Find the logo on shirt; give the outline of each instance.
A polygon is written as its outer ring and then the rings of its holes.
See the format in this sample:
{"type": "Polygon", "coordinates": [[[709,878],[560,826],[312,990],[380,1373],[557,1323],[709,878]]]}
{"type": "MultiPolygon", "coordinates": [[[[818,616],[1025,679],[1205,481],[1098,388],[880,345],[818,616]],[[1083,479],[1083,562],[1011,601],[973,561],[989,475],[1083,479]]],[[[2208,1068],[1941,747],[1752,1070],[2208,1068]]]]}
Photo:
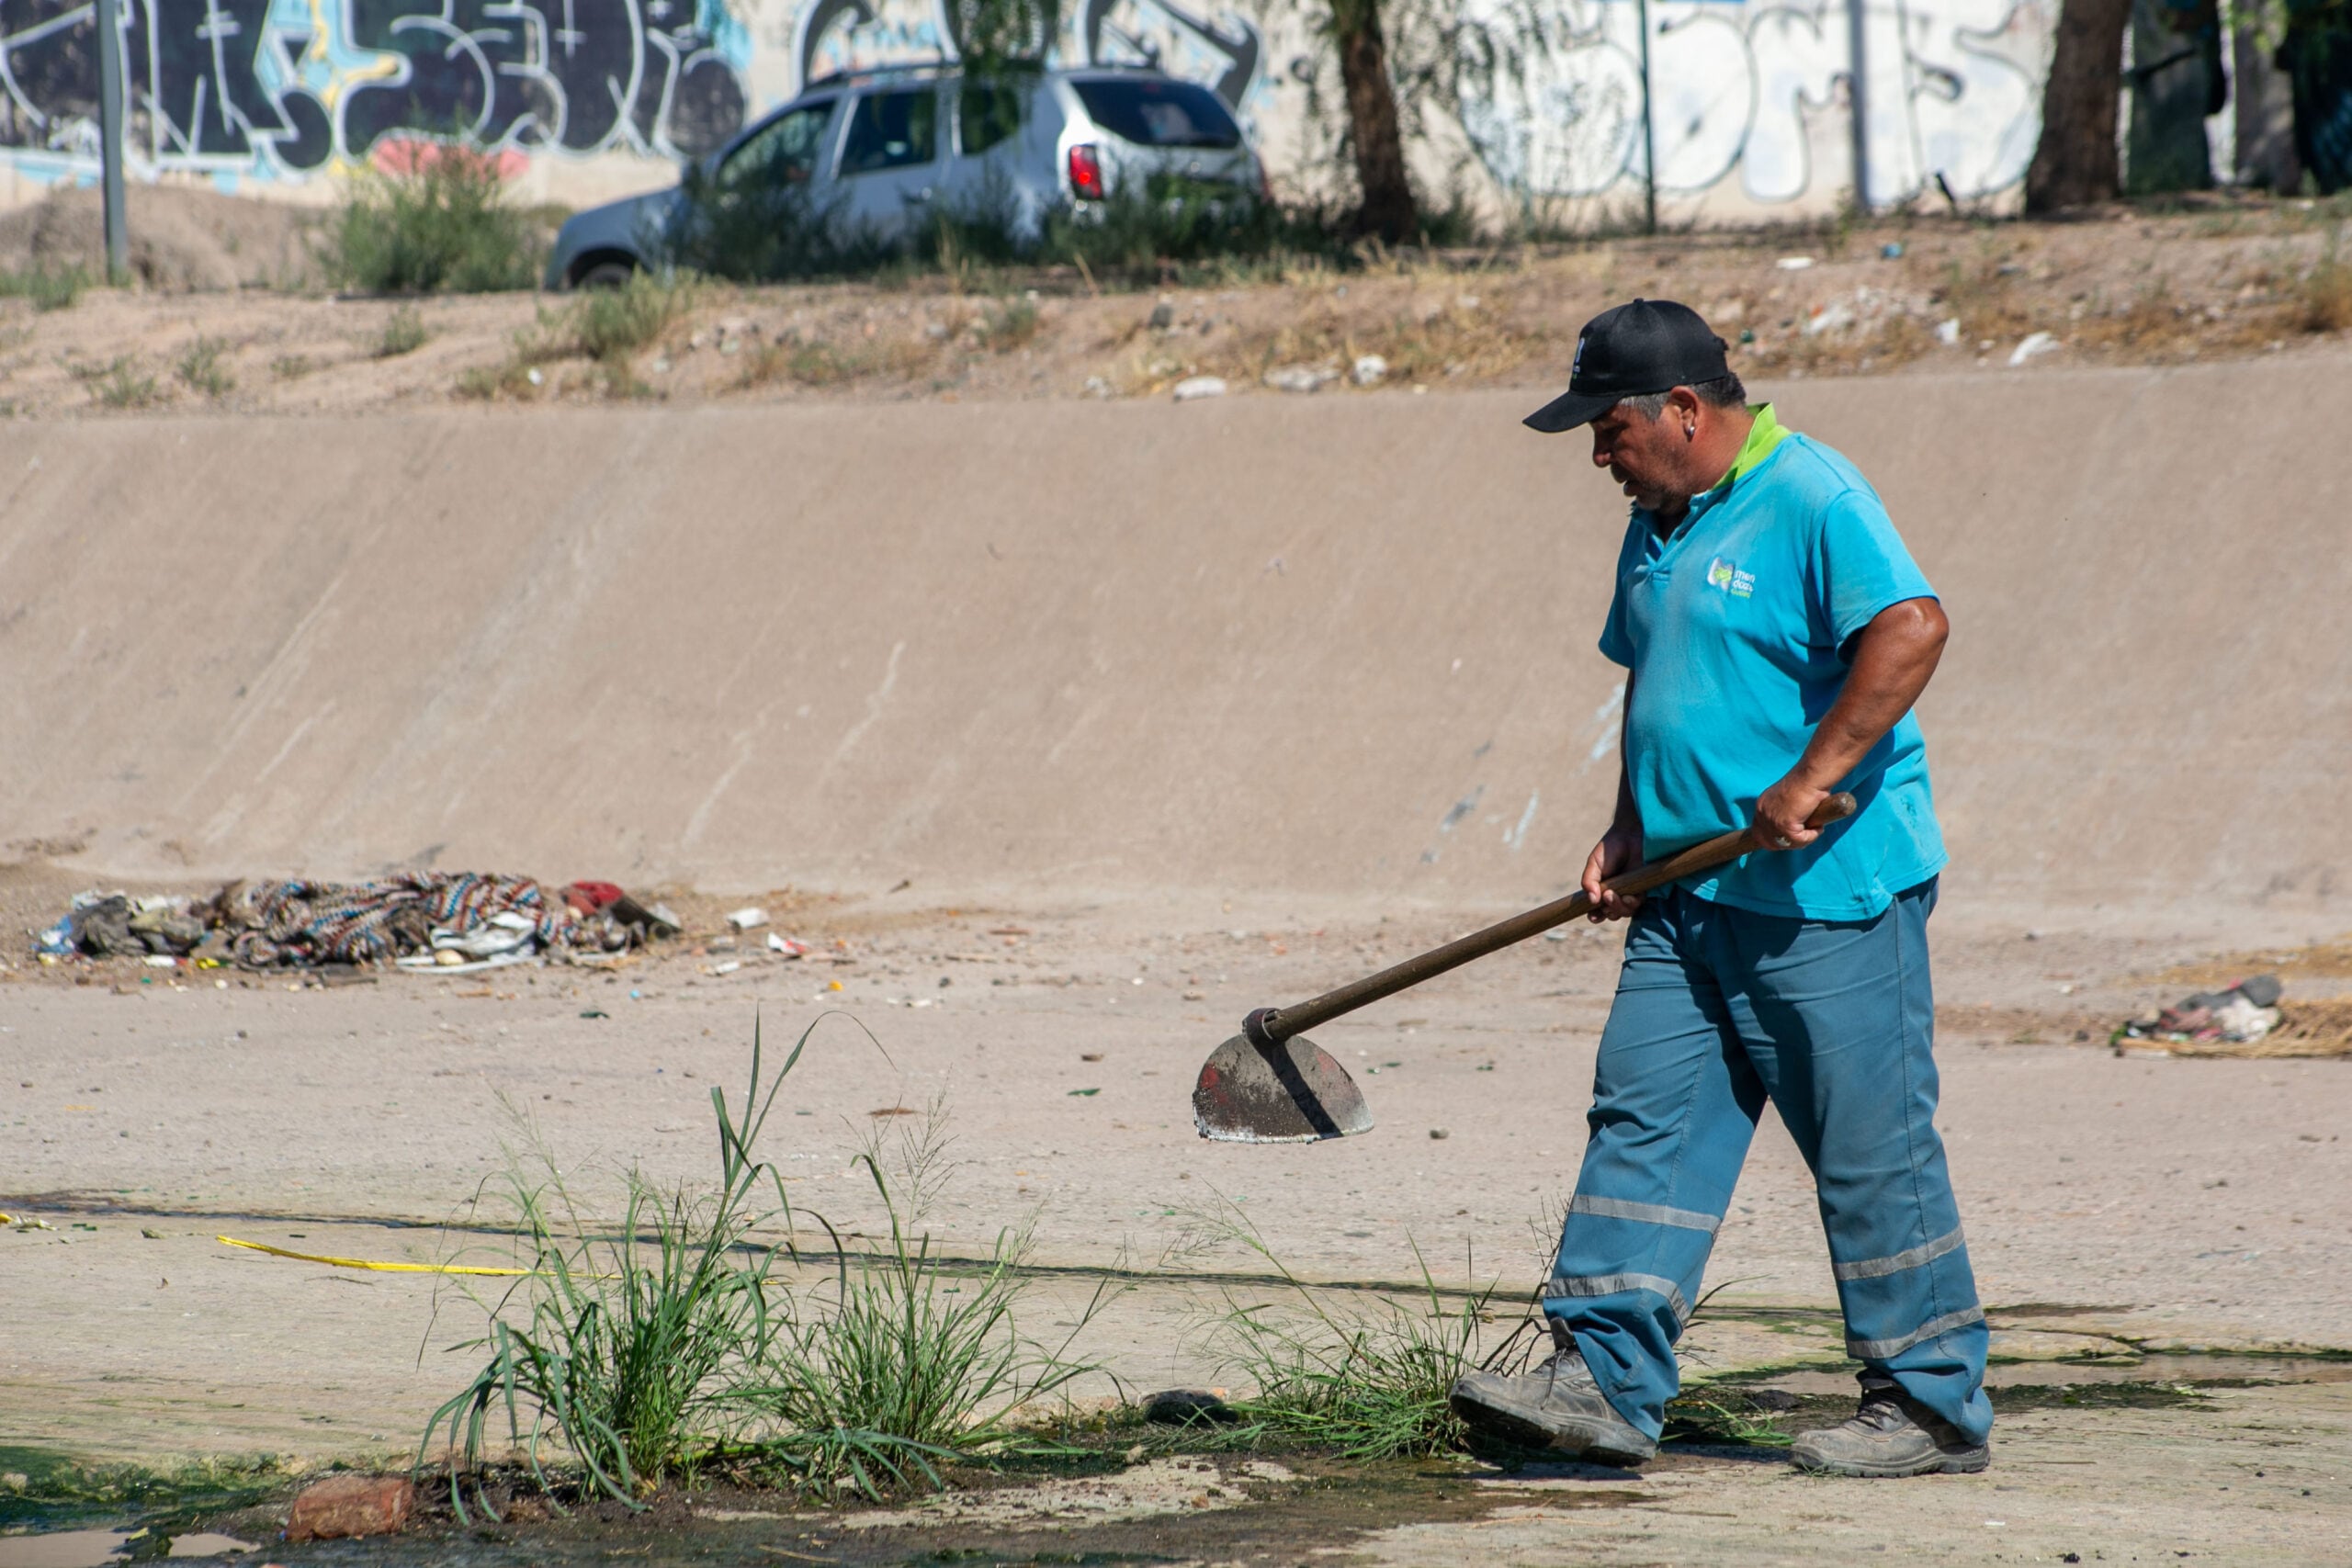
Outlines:
{"type": "Polygon", "coordinates": [[[1747,599],[1752,595],[1755,581],[1753,574],[1736,568],[1735,563],[1718,557],[1711,558],[1706,580],[1710,585],[1724,592],[1733,597],[1747,599]]]}

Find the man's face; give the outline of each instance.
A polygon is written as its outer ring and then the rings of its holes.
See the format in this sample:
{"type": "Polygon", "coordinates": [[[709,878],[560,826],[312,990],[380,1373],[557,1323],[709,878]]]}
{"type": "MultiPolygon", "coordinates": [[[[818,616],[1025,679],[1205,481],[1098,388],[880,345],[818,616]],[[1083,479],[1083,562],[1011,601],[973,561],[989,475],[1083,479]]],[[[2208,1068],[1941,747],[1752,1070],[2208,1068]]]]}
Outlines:
{"type": "Polygon", "coordinates": [[[1682,411],[1670,401],[1657,418],[1645,418],[1622,403],[1590,422],[1594,465],[1606,469],[1636,505],[1655,513],[1689,499],[1689,491],[1680,488],[1687,450],[1682,411]]]}

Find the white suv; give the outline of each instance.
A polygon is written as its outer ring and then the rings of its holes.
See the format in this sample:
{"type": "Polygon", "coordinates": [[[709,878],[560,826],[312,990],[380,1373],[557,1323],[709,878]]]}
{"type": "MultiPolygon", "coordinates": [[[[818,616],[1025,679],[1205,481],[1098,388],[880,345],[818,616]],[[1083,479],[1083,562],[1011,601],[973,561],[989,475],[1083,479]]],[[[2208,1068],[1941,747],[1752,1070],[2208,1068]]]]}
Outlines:
{"type": "Polygon", "coordinates": [[[617,285],[637,269],[657,266],[693,206],[695,188],[797,187],[807,195],[795,209],[821,213],[865,243],[887,245],[904,240],[934,209],[999,214],[1018,241],[1035,242],[1049,212],[1103,201],[1114,190],[1159,188],[1167,179],[1264,197],[1264,168],[1225,104],[1205,87],[1144,69],[1052,70],[991,83],[966,82],[956,69],[930,65],[821,78],[701,162],[678,186],[582,211],[561,226],[546,269],[549,289],[617,285]]]}

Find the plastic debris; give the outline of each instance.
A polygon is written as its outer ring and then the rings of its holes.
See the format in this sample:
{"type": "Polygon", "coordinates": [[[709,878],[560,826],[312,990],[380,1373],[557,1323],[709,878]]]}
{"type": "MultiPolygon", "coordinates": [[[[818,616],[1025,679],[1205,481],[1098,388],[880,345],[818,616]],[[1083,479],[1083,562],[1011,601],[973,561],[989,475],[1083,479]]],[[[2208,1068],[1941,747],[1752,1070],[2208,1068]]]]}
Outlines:
{"type": "Polygon", "coordinates": [[[1810,255],[1799,254],[1783,256],[1777,260],[1776,265],[1778,269],[1785,271],[1796,271],[1809,269],[1815,265],[1815,258],[1810,255]]]}
{"type": "Polygon", "coordinates": [[[1351,377],[1356,386],[1364,387],[1377,385],[1387,376],[1389,367],[1385,357],[1377,355],[1363,355],[1354,360],[1351,369],[1351,377]]]}
{"type": "Polygon", "coordinates": [[[745,907],[727,916],[727,923],[736,931],[741,931],[766,925],[768,921],[768,915],[763,908],[757,907],[745,907]]]}
{"type": "Polygon", "coordinates": [[[1939,344],[1949,347],[1958,346],[1961,337],[1961,324],[1958,318],[1954,317],[1942,321],[1934,331],[1939,344]]]}
{"type": "Polygon", "coordinates": [[[2109,1037],[2120,1055],[2134,1042],[2154,1047],[2211,1043],[2248,1044],[2261,1040],[2280,1025],[2283,1016],[2278,1006],[2284,987],[2276,976],[2265,975],[2245,978],[2222,992],[2191,994],[2153,1017],[2127,1021],[2109,1037]]]}
{"type": "Polygon", "coordinates": [[[808,944],[772,931],[767,936],[767,946],[770,951],[777,953],[787,959],[797,959],[805,956],[811,951],[808,944]]]}
{"type": "Polygon", "coordinates": [[[612,883],[575,883],[553,901],[529,878],[466,873],[408,873],[362,883],[230,882],[209,898],[130,896],[94,890],[75,897],[66,917],[34,937],[34,950],[45,965],[77,958],[138,958],[153,967],[306,967],[328,979],[356,978],[359,966],[380,963],[458,972],[553,956],[602,957],[678,930],[667,910],[643,908],[612,883]]]}
{"type": "Polygon", "coordinates": [[[2020,367],[2030,361],[2060,346],[2060,341],[2053,333],[2039,330],[2020,341],[2011,354],[2007,362],[2009,367],[2020,367]]]}
{"type": "Polygon", "coordinates": [[[1194,376],[1178,382],[1172,391],[1173,400],[1179,402],[1204,399],[1224,397],[1228,390],[1227,384],[1223,378],[1212,376],[1194,376]]]}
{"type": "Polygon", "coordinates": [[[1314,393],[1339,378],[1339,371],[1327,367],[1295,366],[1273,367],[1263,374],[1262,380],[1270,389],[1291,393],[1314,393]]]}

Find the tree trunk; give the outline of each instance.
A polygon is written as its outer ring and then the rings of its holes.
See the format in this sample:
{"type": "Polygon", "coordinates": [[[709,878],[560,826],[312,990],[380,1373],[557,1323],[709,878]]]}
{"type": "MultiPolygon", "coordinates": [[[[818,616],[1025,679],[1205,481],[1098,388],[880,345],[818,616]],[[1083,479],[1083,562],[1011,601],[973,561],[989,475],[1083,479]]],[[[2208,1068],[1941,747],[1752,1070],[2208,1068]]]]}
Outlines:
{"type": "Polygon", "coordinates": [[[1357,220],[1360,230],[1393,243],[1409,240],[1418,229],[1418,215],[1405,162],[1396,102],[1388,72],[1377,0],[1332,0],[1332,20],[1363,203],[1357,220]]]}
{"type": "Polygon", "coordinates": [[[2025,208],[2030,215],[2114,199],[2120,188],[2117,138],[2123,41],[2132,0],[2064,0],[2056,32],[2054,52],[2042,99],[2042,122],[2038,145],[2026,177],[2025,208]]]}

